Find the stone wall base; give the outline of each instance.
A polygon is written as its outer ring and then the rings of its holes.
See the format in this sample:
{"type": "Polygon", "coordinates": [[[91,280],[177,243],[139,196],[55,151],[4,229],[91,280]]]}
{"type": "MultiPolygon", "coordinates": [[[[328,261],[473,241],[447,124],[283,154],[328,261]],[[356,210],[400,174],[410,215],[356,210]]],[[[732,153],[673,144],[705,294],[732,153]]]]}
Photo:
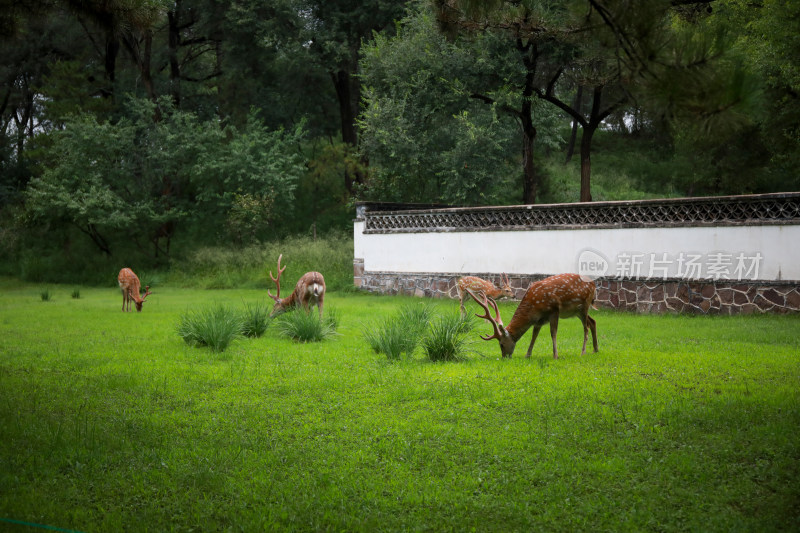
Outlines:
{"type": "MultiPolygon", "coordinates": [[[[800,281],[781,282],[713,280],[690,281],[682,280],[633,280],[599,279],[597,283],[597,307],[626,310],[642,313],[682,313],[731,315],[768,312],[775,313],[791,313],[800,312],[800,281]]],[[[356,287],[369,292],[391,295],[404,295],[435,298],[456,297],[455,282],[460,276],[475,275],[500,284],[500,275],[484,273],[463,273],[459,274],[433,273],[371,272],[364,270],[364,260],[355,259],[354,264],[354,283],[356,287]]],[[[530,283],[545,278],[544,274],[526,276],[510,275],[509,279],[517,300],[521,299],[530,283]]]]}

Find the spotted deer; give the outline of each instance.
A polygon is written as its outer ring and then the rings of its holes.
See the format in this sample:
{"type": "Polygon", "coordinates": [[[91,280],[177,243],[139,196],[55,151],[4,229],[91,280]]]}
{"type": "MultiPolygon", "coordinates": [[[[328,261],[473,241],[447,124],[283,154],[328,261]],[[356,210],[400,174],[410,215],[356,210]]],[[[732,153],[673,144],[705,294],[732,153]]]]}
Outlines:
{"type": "Polygon", "coordinates": [[[467,298],[467,289],[471,290],[477,294],[483,294],[492,299],[505,298],[512,298],[514,294],[507,275],[504,272],[501,277],[501,287],[498,287],[490,281],[474,276],[467,276],[459,278],[456,283],[457,294],[460,301],[460,307],[461,317],[465,316],[466,312],[464,302],[467,298]]]}
{"type": "Polygon", "coordinates": [[[151,294],[149,285],[145,287],[145,294],[141,297],[141,292],[140,281],[134,272],[129,268],[122,268],[118,275],[118,283],[123,296],[122,312],[125,312],[127,307],[127,311],[130,311],[130,304],[133,300],[137,312],[141,312],[143,304],[147,296],[151,294]]]}
{"type": "Polygon", "coordinates": [[[530,358],[534,344],[542,326],[549,322],[553,346],[553,358],[558,358],[556,338],[559,318],[567,318],[577,316],[583,324],[584,334],[583,348],[581,354],[585,355],[589,329],[592,334],[594,352],[598,352],[598,347],[595,320],[589,316],[589,309],[594,307],[596,288],[594,282],[586,282],[577,274],[559,274],[531,284],[525,294],[508,325],[504,327],[496,302],[485,295],[480,297],[470,289],[466,291],[485,311],[484,315],[476,315],[489,321],[493,326],[494,334],[490,336],[480,336],[485,340],[498,339],[503,357],[511,357],[515,348],[516,343],[530,327],[534,326],[531,342],[525,357],[530,358]],[[495,318],[491,316],[489,305],[494,309],[495,318]]]}
{"type": "Polygon", "coordinates": [[[277,294],[273,296],[268,289],[268,295],[276,302],[270,315],[271,318],[301,305],[308,312],[311,306],[317,305],[320,319],[323,313],[324,296],[326,288],[324,278],[321,273],[313,271],[305,274],[299,279],[292,293],[287,298],[280,298],[280,277],[286,267],[281,268],[281,264],[282,254],[279,256],[277,268],[278,270],[277,279],[269,270],[270,277],[277,287],[277,294]]]}

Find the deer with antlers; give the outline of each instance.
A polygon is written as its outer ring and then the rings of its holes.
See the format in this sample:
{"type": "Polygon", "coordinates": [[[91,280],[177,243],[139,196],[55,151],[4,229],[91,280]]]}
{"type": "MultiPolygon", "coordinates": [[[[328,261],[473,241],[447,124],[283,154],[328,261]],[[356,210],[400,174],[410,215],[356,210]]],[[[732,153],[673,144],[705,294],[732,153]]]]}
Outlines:
{"type": "Polygon", "coordinates": [[[485,295],[481,298],[472,290],[467,289],[468,294],[486,311],[484,315],[476,315],[489,321],[493,326],[494,334],[490,336],[480,336],[485,340],[498,339],[503,357],[511,357],[517,342],[532,325],[534,327],[531,342],[525,357],[530,358],[534,344],[542,326],[549,322],[553,346],[553,357],[558,358],[556,338],[559,319],[577,316],[583,324],[584,336],[582,355],[585,355],[589,329],[592,333],[594,352],[598,352],[598,347],[595,320],[589,316],[589,309],[594,307],[596,288],[594,282],[586,282],[577,274],[559,274],[531,284],[528,289],[508,325],[504,327],[496,302],[485,295]],[[495,318],[491,317],[490,306],[494,309],[495,318]]]}
{"type": "Polygon", "coordinates": [[[470,290],[479,295],[486,295],[487,297],[495,300],[499,298],[512,298],[514,294],[507,275],[504,272],[501,277],[501,286],[497,287],[494,283],[475,276],[465,276],[458,279],[455,286],[460,302],[460,307],[461,317],[465,316],[466,312],[464,301],[468,298],[467,290],[470,290]]]}
{"type": "Polygon", "coordinates": [[[125,312],[127,307],[127,311],[130,311],[130,304],[133,300],[137,312],[141,312],[143,304],[147,296],[151,294],[149,285],[145,287],[145,294],[141,297],[141,290],[140,281],[134,272],[129,268],[122,268],[118,275],[118,283],[123,296],[122,312],[125,312]]]}
{"type": "Polygon", "coordinates": [[[273,276],[270,269],[270,277],[277,287],[277,295],[273,296],[268,289],[268,295],[276,302],[270,315],[271,318],[301,305],[308,312],[311,306],[317,305],[320,319],[323,313],[324,296],[326,288],[324,278],[321,273],[313,271],[305,273],[298,281],[292,293],[286,298],[280,298],[280,277],[286,267],[281,268],[282,253],[279,257],[277,267],[278,271],[277,278],[273,276]]]}

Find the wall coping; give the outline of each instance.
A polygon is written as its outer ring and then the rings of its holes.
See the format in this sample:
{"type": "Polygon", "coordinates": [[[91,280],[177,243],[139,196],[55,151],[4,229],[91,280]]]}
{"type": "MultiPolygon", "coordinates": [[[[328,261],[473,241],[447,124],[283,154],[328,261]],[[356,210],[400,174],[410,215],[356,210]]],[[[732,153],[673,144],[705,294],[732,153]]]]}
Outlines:
{"type": "Polygon", "coordinates": [[[744,225],[773,225],[800,224],[800,192],[749,195],[658,199],[649,200],[588,202],[581,203],[475,207],[444,207],[433,204],[406,204],[361,202],[357,203],[357,220],[365,221],[364,234],[439,232],[508,231],[650,227],[690,227],[744,225]]]}

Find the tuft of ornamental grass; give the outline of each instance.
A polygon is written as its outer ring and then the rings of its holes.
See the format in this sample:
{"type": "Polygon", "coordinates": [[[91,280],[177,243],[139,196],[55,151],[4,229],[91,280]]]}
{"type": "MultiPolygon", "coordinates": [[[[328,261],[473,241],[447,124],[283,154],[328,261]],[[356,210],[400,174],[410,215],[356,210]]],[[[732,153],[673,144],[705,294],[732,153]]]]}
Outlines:
{"type": "Polygon", "coordinates": [[[418,343],[418,339],[408,334],[403,324],[395,317],[388,317],[380,321],[375,321],[364,328],[363,336],[374,352],[385,354],[389,360],[398,360],[404,352],[409,356],[414,350],[418,343]]]}
{"type": "Polygon", "coordinates": [[[308,312],[302,309],[298,309],[284,314],[277,320],[277,326],[280,332],[285,336],[304,343],[323,341],[336,335],[336,331],[338,326],[338,315],[331,309],[326,310],[324,316],[320,319],[318,312],[314,309],[308,312]]]}
{"type": "Polygon", "coordinates": [[[365,326],[363,330],[363,336],[374,352],[385,354],[389,360],[398,360],[404,352],[408,357],[412,354],[418,345],[424,333],[433,314],[433,308],[429,303],[416,302],[403,305],[395,315],[365,326]]]}
{"type": "Polygon", "coordinates": [[[260,302],[253,304],[245,303],[245,307],[241,314],[242,326],[242,334],[247,337],[253,338],[260,337],[265,333],[270,323],[270,309],[267,304],[260,302]]]}
{"type": "Polygon", "coordinates": [[[45,302],[51,300],[51,294],[49,290],[50,289],[43,289],[40,294],[41,300],[41,301],[45,302]]]}
{"type": "Polygon", "coordinates": [[[71,294],[71,297],[74,299],[80,299],[80,289],[74,289],[71,294]]]}
{"type": "Polygon", "coordinates": [[[178,335],[190,346],[206,346],[215,352],[224,352],[233,341],[242,336],[243,326],[241,315],[229,307],[221,305],[196,311],[190,311],[181,315],[177,328],[178,335]]]}
{"type": "Polygon", "coordinates": [[[422,347],[428,359],[435,362],[446,361],[460,361],[465,360],[472,342],[467,335],[474,329],[475,323],[471,315],[467,315],[462,318],[460,314],[443,314],[432,322],[428,333],[422,340],[422,347]]]}

